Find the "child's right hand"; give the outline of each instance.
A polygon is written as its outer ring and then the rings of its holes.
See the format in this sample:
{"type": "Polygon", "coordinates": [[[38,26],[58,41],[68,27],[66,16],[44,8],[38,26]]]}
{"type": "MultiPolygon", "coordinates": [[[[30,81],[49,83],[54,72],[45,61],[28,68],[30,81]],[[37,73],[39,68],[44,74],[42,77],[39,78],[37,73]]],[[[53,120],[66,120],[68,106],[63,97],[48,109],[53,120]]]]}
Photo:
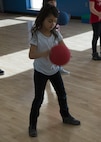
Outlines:
{"type": "Polygon", "coordinates": [[[101,12],[99,12],[98,17],[99,15],[99,19],[101,19],[101,12]]]}

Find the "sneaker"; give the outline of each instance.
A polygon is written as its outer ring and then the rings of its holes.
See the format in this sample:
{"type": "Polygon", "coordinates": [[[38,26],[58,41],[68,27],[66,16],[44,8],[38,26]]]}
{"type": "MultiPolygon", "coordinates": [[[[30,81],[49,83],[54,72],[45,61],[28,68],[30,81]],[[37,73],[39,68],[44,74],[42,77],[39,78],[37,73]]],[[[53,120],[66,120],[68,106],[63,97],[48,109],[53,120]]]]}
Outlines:
{"type": "Polygon", "coordinates": [[[0,75],[4,75],[4,71],[0,69],[0,75]]]}
{"type": "Polygon", "coordinates": [[[34,127],[33,129],[30,125],[29,130],[29,136],[32,137],[37,137],[37,131],[34,127]]]}
{"type": "Polygon", "coordinates": [[[99,53],[93,53],[92,55],[92,59],[97,61],[101,60],[101,57],[97,54],[99,53]]]}
{"type": "Polygon", "coordinates": [[[59,70],[61,74],[65,74],[69,75],[70,73],[70,72],[66,70],[61,67],[60,68],[59,70]]]}
{"type": "Polygon", "coordinates": [[[80,125],[80,121],[75,119],[75,118],[70,115],[68,117],[64,117],[63,119],[63,123],[67,124],[76,125],[80,125]]]}

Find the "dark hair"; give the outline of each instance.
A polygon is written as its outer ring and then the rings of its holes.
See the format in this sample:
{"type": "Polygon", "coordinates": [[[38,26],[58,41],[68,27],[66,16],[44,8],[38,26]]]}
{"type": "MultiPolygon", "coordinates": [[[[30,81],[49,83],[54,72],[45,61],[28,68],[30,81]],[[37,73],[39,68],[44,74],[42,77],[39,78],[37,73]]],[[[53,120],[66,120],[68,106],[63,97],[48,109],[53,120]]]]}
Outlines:
{"type": "MultiPolygon", "coordinates": [[[[42,7],[37,17],[33,26],[31,30],[32,34],[38,30],[41,29],[43,22],[45,19],[46,18],[50,15],[52,14],[53,15],[57,18],[58,18],[58,11],[56,7],[49,4],[47,4],[43,7],[42,7]]],[[[55,31],[56,27],[54,27],[51,31],[55,36],[55,31]]]]}
{"type": "MultiPolygon", "coordinates": [[[[48,4],[49,1],[52,1],[50,0],[43,0],[43,5],[44,7],[47,3],[48,4]]],[[[56,1],[57,0],[55,0],[55,1],[56,1]]]]}

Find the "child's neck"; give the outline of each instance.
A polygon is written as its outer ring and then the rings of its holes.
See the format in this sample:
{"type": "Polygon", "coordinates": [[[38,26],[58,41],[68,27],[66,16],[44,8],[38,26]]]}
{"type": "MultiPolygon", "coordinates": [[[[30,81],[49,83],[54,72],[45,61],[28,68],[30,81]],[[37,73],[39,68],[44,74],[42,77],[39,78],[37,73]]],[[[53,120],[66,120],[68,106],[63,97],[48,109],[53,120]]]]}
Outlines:
{"type": "Polygon", "coordinates": [[[40,32],[44,35],[48,37],[51,36],[51,32],[46,30],[40,29],[40,32]]]}

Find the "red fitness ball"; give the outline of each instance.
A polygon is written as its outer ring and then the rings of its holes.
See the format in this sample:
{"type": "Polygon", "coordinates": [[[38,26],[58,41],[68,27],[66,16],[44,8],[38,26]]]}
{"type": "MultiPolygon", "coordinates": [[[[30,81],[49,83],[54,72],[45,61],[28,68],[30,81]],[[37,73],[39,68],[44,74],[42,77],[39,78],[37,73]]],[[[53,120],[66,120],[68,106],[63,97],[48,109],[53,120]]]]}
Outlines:
{"type": "Polygon", "coordinates": [[[68,49],[69,48],[64,45],[60,45],[62,44],[58,45],[57,45],[53,47],[52,48],[50,52],[50,61],[54,64],[59,65],[59,66],[67,64],[69,62],[71,54],[70,55],[70,50],[68,49]]]}

